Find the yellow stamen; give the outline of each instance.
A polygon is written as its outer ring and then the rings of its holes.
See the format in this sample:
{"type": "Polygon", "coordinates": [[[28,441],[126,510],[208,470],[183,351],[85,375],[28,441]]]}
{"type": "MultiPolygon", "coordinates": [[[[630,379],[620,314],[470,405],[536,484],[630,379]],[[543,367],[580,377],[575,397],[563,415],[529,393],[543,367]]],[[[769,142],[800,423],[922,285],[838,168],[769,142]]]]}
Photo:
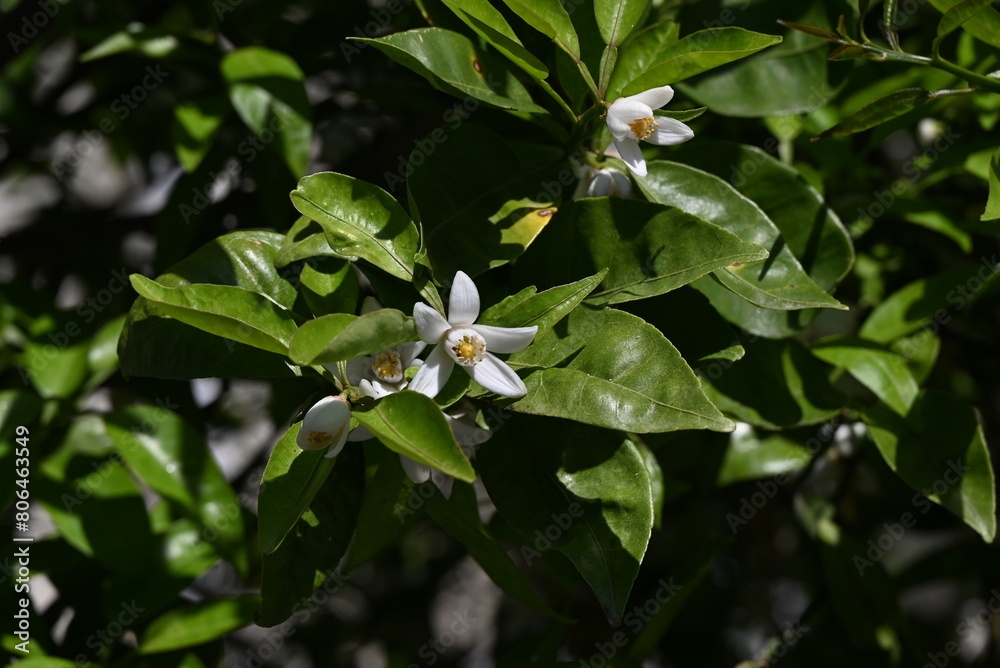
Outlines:
{"type": "Polygon", "coordinates": [[[461,357],[465,359],[472,359],[476,357],[476,348],[473,344],[466,342],[462,342],[458,347],[457,354],[461,357]]]}
{"type": "Polygon", "coordinates": [[[629,126],[637,140],[645,140],[655,132],[654,128],[660,124],[653,117],[634,119],[629,125],[629,126]]]}
{"type": "Polygon", "coordinates": [[[373,371],[383,380],[390,379],[394,379],[402,373],[400,356],[391,349],[387,349],[380,352],[374,357],[372,365],[373,371]]]}
{"type": "Polygon", "coordinates": [[[318,446],[329,441],[332,437],[331,433],[315,431],[310,431],[304,440],[311,445],[318,446]]]}

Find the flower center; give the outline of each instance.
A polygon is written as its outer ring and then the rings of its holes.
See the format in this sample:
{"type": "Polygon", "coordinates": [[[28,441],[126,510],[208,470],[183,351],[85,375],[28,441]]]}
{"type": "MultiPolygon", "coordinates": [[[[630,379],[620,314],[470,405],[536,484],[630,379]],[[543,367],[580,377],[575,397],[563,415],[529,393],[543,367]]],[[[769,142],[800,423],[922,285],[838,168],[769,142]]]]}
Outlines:
{"type": "Polygon", "coordinates": [[[474,366],[485,357],[486,341],[472,329],[452,329],[446,336],[445,344],[450,355],[455,361],[464,366],[474,366]]]}
{"type": "Polygon", "coordinates": [[[633,120],[629,125],[630,129],[637,140],[644,140],[654,133],[655,129],[659,124],[654,117],[647,117],[633,120]]]}
{"type": "Polygon", "coordinates": [[[403,372],[400,354],[393,348],[389,348],[381,351],[373,357],[372,366],[372,370],[380,380],[390,383],[396,383],[403,379],[403,372]]]}
{"type": "Polygon", "coordinates": [[[319,447],[329,442],[332,438],[332,434],[327,432],[315,431],[311,431],[305,436],[305,441],[312,446],[319,447]]]}

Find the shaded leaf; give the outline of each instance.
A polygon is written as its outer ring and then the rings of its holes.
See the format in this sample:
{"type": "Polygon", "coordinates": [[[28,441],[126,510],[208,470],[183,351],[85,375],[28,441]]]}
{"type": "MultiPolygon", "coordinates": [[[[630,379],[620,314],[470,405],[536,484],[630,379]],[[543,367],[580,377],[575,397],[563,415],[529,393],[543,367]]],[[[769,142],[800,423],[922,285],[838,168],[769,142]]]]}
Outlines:
{"type": "Polygon", "coordinates": [[[894,92],[867,105],[836,125],[813,138],[815,140],[848,135],[864,131],[885,123],[923,104],[932,98],[932,94],[925,90],[918,88],[909,88],[894,92]]]}
{"type": "Polygon", "coordinates": [[[361,316],[340,313],[324,316],[307,322],[298,329],[292,338],[289,353],[293,360],[303,360],[299,364],[324,364],[342,360],[349,360],[368,355],[417,338],[413,319],[394,309],[381,309],[361,316]]]}

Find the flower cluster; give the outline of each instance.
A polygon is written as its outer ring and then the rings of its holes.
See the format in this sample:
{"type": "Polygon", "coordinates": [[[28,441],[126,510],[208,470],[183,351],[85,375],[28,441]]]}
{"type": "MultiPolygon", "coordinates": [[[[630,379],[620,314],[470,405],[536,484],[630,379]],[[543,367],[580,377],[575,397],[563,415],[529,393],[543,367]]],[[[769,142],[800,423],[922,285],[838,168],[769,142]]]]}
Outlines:
{"type": "MultiPolygon", "coordinates": [[[[477,287],[466,274],[458,271],[453,282],[447,319],[426,304],[416,303],[413,313],[420,341],[404,343],[346,363],[346,379],[341,377],[334,364],[326,367],[342,381],[358,387],[361,394],[377,399],[407,388],[433,398],[439,393],[457,364],[486,389],[503,397],[518,398],[527,394],[524,384],[512,369],[491,353],[515,353],[528,346],[537,332],[537,327],[507,328],[474,324],[480,313],[480,302],[477,287]],[[423,362],[417,357],[429,343],[436,346],[423,362]],[[419,368],[411,382],[406,380],[406,369],[419,368]]],[[[329,448],[326,457],[335,457],[348,441],[360,441],[372,438],[373,434],[362,425],[350,430],[351,415],[349,402],[341,396],[326,396],[306,412],[296,442],[304,451],[329,448]]],[[[444,414],[458,443],[463,446],[478,445],[490,437],[489,432],[475,425],[472,413],[466,410],[444,414]]],[[[431,477],[431,468],[401,455],[403,468],[414,482],[424,482],[431,477]]],[[[361,308],[363,314],[382,308],[373,298],[367,298],[361,308]]]]}

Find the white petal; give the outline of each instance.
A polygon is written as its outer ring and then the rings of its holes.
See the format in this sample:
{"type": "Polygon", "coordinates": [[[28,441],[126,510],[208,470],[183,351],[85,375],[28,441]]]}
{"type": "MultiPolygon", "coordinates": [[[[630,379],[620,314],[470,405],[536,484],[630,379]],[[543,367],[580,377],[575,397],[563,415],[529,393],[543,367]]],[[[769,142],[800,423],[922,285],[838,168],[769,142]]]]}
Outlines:
{"type": "Polygon", "coordinates": [[[404,370],[414,365],[417,357],[425,348],[427,344],[421,340],[416,342],[410,342],[399,344],[398,348],[400,353],[401,363],[404,370]]]}
{"type": "Polygon", "coordinates": [[[481,335],[486,341],[486,351],[502,353],[511,353],[521,351],[529,345],[537,332],[537,326],[510,328],[481,325],[473,325],[471,328],[481,335]]]}
{"type": "Polygon", "coordinates": [[[355,429],[350,432],[347,438],[347,441],[352,442],[358,442],[368,440],[375,437],[372,432],[362,425],[358,425],[355,429]]]}
{"type": "Polygon", "coordinates": [[[411,459],[403,455],[400,455],[400,462],[407,475],[414,483],[419,484],[423,483],[429,480],[431,476],[431,467],[411,459]]]}
{"type": "Polygon", "coordinates": [[[360,311],[361,315],[364,315],[382,309],[382,305],[372,296],[367,296],[363,301],[360,311]]]}
{"type": "Polygon", "coordinates": [[[613,180],[612,176],[608,170],[600,170],[594,175],[587,188],[586,193],[587,197],[603,197],[608,195],[612,186],[613,180]]]}
{"type": "Polygon", "coordinates": [[[604,170],[611,173],[613,184],[609,195],[627,198],[631,196],[632,192],[632,185],[631,181],[627,175],[615,169],[604,170]]]}
{"type": "Polygon", "coordinates": [[[458,271],[453,282],[449,300],[449,316],[448,321],[453,325],[467,325],[475,322],[480,312],[480,302],[478,290],[472,280],[463,271],[458,271]]]}
{"type": "Polygon", "coordinates": [[[436,469],[432,469],[431,474],[431,478],[433,482],[438,488],[446,499],[450,499],[455,479],[453,477],[436,469]]]}
{"type": "Polygon", "coordinates": [[[386,396],[396,391],[390,384],[386,384],[376,380],[370,381],[366,379],[360,382],[358,388],[363,395],[376,399],[386,396]]]}
{"type": "Polygon", "coordinates": [[[434,309],[427,305],[422,303],[418,303],[414,305],[413,316],[418,333],[422,341],[426,343],[437,343],[449,328],[450,330],[450,325],[446,319],[434,309]]]}
{"type": "Polygon", "coordinates": [[[339,442],[341,448],[346,438],[350,423],[350,406],[346,400],[338,396],[329,396],[322,399],[309,409],[303,419],[297,438],[297,444],[304,450],[312,450],[324,448],[332,443],[339,442]]]}
{"type": "Polygon", "coordinates": [[[325,455],[325,458],[332,458],[337,456],[345,446],[348,436],[346,428],[338,437],[336,441],[331,446],[325,455]]]}
{"type": "Polygon", "coordinates": [[[445,346],[439,344],[429,355],[425,362],[409,384],[407,389],[418,392],[432,398],[437,395],[444,386],[451,374],[455,363],[448,355],[445,346]]]}
{"type": "Polygon", "coordinates": [[[477,446],[487,441],[492,436],[491,432],[478,426],[473,422],[469,422],[444,414],[456,440],[462,446],[477,446]]]}
{"type": "Polygon", "coordinates": [[[639,102],[646,105],[651,109],[658,109],[669,103],[675,93],[669,85],[656,88],[650,89],[626,98],[628,100],[639,102]]]}
{"type": "Polygon", "coordinates": [[[482,361],[472,367],[463,367],[472,377],[478,383],[486,389],[496,394],[511,398],[519,398],[527,394],[526,386],[510,367],[491,354],[487,353],[482,361]]]}
{"type": "Polygon", "coordinates": [[[692,130],[686,125],[678,120],[661,116],[657,118],[659,125],[654,128],[653,134],[644,140],[658,145],[673,145],[681,143],[693,138],[694,134],[692,130]]]}
{"type": "Polygon", "coordinates": [[[645,176],[647,172],[646,164],[637,140],[629,138],[620,141],[616,139],[615,142],[617,148],[622,159],[631,171],[641,176],[645,176]]]}
{"type": "Polygon", "coordinates": [[[630,125],[638,119],[648,118],[653,116],[652,110],[648,105],[630,98],[619,98],[609,108],[607,115],[607,124],[613,138],[617,140],[635,136],[630,125]]]}

